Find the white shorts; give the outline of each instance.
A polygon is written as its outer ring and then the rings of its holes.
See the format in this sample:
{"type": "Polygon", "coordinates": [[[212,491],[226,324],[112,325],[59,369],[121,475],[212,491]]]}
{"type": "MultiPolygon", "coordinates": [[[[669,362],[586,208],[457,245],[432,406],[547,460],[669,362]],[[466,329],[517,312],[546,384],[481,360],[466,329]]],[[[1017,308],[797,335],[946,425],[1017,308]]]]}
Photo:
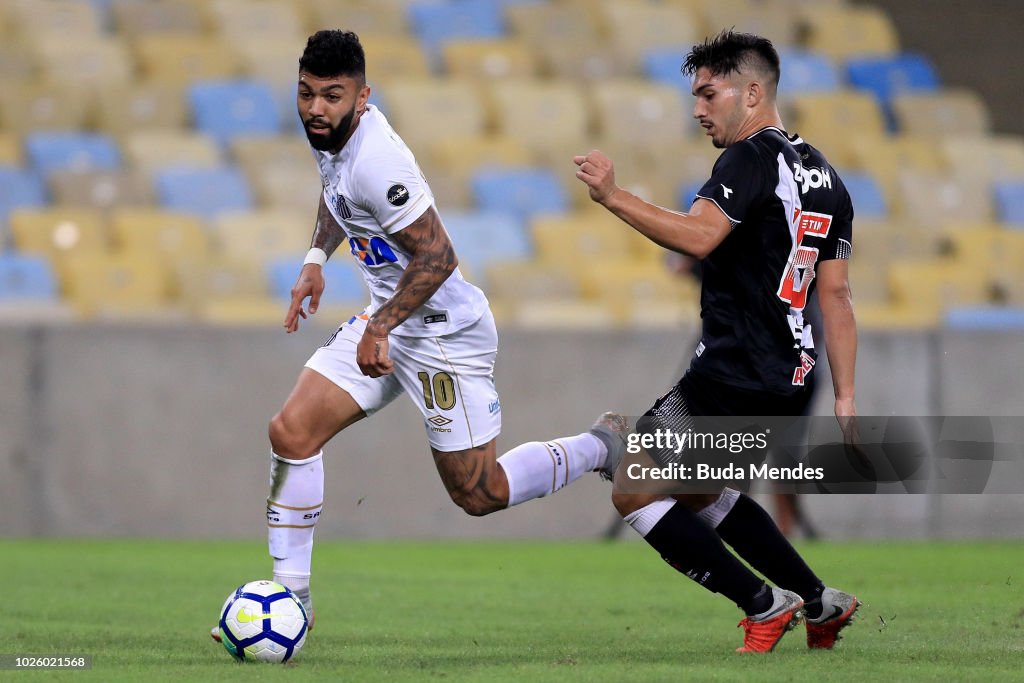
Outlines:
{"type": "Polygon", "coordinates": [[[485,444],[500,434],[501,408],[493,377],[497,348],[497,334],[493,317],[489,310],[476,323],[456,332],[438,337],[409,337],[393,335],[389,336],[389,356],[395,366],[392,374],[377,378],[363,375],[356,362],[356,349],[367,322],[366,314],[355,316],[343,324],[307,361],[306,366],[327,378],[350,394],[369,417],[405,391],[423,414],[428,441],[433,448],[445,452],[463,450],[485,444]]]}

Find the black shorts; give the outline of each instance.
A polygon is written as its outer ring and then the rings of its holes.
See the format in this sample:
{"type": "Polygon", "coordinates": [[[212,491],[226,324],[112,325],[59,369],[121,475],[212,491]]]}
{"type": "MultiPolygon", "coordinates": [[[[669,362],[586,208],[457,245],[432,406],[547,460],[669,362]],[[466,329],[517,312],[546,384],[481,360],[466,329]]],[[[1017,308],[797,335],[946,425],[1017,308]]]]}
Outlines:
{"type": "MultiPolygon", "coordinates": [[[[754,461],[763,461],[770,447],[772,433],[780,435],[807,412],[814,388],[809,386],[790,396],[749,390],[724,384],[688,371],[669,392],[664,395],[637,421],[636,432],[643,434],[671,433],[678,436],[688,433],[727,435],[727,442],[743,439],[760,441],[759,435],[769,434],[766,438],[770,446],[743,448],[742,455],[754,461]]],[[[703,459],[714,461],[724,452],[719,439],[718,447],[648,448],[648,452],[658,464],[689,463],[703,459]]]]}

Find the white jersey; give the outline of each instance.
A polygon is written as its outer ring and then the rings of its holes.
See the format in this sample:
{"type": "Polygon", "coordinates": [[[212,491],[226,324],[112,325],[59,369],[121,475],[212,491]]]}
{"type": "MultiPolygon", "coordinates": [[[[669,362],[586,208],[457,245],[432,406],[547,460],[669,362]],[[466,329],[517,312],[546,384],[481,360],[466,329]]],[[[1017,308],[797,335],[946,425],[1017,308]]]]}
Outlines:
{"type": "MultiPolygon", "coordinates": [[[[371,302],[366,312],[371,314],[392,297],[410,259],[391,236],[411,224],[434,205],[434,197],[412,153],[375,106],[368,104],[352,136],[337,155],[313,150],[324,187],[324,199],[330,212],[349,237],[349,245],[371,293],[371,302]]],[[[428,301],[392,331],[393,334],[416,337],[438,336],[458,331],[480,319],[489,306],[482,291],[466,281],[457,268],[428,301]]]]}

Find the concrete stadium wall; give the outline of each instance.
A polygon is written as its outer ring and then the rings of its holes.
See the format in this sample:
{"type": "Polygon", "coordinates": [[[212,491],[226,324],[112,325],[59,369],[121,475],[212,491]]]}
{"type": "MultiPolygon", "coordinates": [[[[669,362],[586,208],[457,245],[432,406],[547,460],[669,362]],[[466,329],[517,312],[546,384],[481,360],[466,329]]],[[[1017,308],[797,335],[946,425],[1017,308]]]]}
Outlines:
{"type": "MultiPolygon", "coordinates": [[[[277,329],[98,325],[0,326],[0,536],[261,537],[268,468],[267,421],[287,395],[303,362],[330,330],[313,327],[288,336],[277,329]]],[[[425,444],[422,423],[411,402],[401,399],[377,416],[353,427],[327,447],[327,510],[317,533],[323,537],[526,537],[581,538],[598,536],[615,521],[607,484],[588,476],[552,497],[481,519],[468,518],[447,499],[425,444]]],[[[503,329],[496,377],[503,402],[504,431],[498,448],[583,431],[603,409],[639,414],[675,381],[692,347],[694,330],[601,333],[547,332],[503,329]]],[[[993,414],[1024,415],[1024,334],[948,332],[933,334],[861,334],[857,405],[863,415],[993,414]]],[[[1022,534],[1023,496],[832,496],[808,496],[807,508],[829,537],[1017,536],[1022,534]]],[[[816,413],[831,414],[830,389],[819,392],[816,413]]]]}

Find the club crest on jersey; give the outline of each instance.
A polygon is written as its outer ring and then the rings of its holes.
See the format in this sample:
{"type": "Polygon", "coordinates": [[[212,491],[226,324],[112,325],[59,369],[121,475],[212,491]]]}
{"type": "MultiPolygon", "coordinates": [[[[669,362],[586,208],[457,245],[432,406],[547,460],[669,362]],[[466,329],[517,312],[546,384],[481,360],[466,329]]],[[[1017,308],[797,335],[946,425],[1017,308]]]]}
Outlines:
{"type": "Polygon", "coordinates": [[[337,194],[335,201],[335,208],[336,212],[341,218],[346,220],[351,219],[352,213],[346,199],[343,195],[337,194]]]}
{"type": "Polygon", "coordinates": [[[403,184],[394,184],[387,190],[387,201],[394,206],[403,206],[408,200],[410,195],[408,190],[403,184]]]}

